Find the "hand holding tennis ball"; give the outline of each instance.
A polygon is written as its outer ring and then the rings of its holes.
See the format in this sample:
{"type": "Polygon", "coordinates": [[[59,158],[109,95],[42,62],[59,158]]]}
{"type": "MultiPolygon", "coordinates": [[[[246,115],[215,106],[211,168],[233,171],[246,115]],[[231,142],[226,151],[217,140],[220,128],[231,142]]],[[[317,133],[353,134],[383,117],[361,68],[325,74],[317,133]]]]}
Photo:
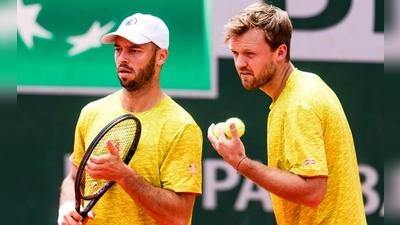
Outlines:
{"type": "Polygon", "coordinates": [[[213,133],[216,138],[219,139],[219,133],[220,127],[224,127],[224,122],[220,122],[216,124],[213,129],[213,133]]]}
{"type": "Polygon", "coordinates": [[[224,132],[227,139],[231,139],[232,138],[230,130],[230,125],[231,123],[235,123],[238,132],[238,136],[240,137],[244,134],[245,130],[245,126],[244,124],[239,118],[233,117],[234,118],[230,118],[225,122],[220,122],[215,125],[213,129],[213,133],[216,138],[219,139],[219,131],[222,126],[224,131],[224,132]]]}
{"type": "Polygon", "coordinates": [[[234,117],[230,118],[225,122],[224,129],[225,134],[229,140],[230,139],[232,138],[230,130],[230,124],[234,123],[237,129],[238,135],[240,137],[244,134],[245,130],[245,126],[243,122],[238,118],[234,117]]]}

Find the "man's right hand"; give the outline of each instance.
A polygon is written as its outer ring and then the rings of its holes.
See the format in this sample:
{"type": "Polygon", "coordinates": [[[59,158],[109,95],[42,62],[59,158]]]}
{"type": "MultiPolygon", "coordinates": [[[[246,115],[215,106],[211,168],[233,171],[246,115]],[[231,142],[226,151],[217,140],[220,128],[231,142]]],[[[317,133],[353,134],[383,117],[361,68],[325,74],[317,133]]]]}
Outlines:
{"type": "Polygon", "coordinates": [[[89,212],[85,220],[86,221],[80,222],[82,220],[82,216],[75,210],[75,202],[67,202],[60,206],[59,211],[58,218],[57,223],[58,221],[58,225],[81,225],[86,224],[86,223],[89,219],[93,220],[95,215],[92,211],[89,212]]]}

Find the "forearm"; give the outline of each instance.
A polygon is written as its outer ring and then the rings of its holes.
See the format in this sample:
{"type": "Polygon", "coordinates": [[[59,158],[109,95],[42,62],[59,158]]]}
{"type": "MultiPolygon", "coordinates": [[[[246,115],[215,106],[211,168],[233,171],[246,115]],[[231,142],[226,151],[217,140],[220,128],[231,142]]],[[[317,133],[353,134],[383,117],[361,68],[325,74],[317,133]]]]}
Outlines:
{"type": "Polygon", "coordinates": [[[187,225],[191,216],[194,204],[194,196],[193,198],[189,195],[177,193],[157,187],[155,187],[149,183],[142,177],[127,166],[127,176],[118,181],[117,182],[132,199],[149,215],[158,222],[165,224],[183,224],[187,225]]]}
{"type": "Polygon", "coordinates": [[[326,178],[314,178],[308,179],[292,173],[269,167],[256,161],[247,158],[242,161],[239,168],[239,172],[258,185],[268,191],[280,197],[298,204],[306,205],[313,208],[317,207],[322,200],[324,196],[326,188],[326,178]]]}
{"type": "Polygon", "coordinates": [[[69,176],[67,176],[62,183],[61,187],[60,198],[59,206],[63,205],[64,203],[71,202],[75,202],[74,182],[72,178],[69,176]]]}

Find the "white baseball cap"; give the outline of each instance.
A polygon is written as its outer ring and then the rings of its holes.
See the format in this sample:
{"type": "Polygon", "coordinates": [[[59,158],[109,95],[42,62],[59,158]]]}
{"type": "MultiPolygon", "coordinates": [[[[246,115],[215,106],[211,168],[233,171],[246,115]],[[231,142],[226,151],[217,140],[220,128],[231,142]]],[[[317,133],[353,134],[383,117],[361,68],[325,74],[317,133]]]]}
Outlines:
{"type": "Polygon", "coordinates": [[[117,31],[107,34],[102,37],[102,42],[105,44],[110,44],[115,42],[115,37],[120,36],[136,44],[144,44],[150,42],[155,43],[158,47],[168,49],[169,43],[169,31],[166,25],[162,20],[157,17],[147,14],[136,13],[124,19],[124,20],[120,25],[117,31]]]}

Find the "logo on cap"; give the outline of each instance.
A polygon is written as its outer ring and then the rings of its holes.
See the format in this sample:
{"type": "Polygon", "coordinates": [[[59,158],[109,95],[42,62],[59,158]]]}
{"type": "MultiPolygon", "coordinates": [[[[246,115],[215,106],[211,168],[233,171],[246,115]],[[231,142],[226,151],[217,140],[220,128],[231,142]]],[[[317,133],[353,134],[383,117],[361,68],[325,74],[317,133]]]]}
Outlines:
{"type": "Polygon", "coordinates": [[[137,19],[134,17],[129,18],[125,23],[124,21],[124,25],[125,25],[129,26],[137,23],[137,19]]]}

